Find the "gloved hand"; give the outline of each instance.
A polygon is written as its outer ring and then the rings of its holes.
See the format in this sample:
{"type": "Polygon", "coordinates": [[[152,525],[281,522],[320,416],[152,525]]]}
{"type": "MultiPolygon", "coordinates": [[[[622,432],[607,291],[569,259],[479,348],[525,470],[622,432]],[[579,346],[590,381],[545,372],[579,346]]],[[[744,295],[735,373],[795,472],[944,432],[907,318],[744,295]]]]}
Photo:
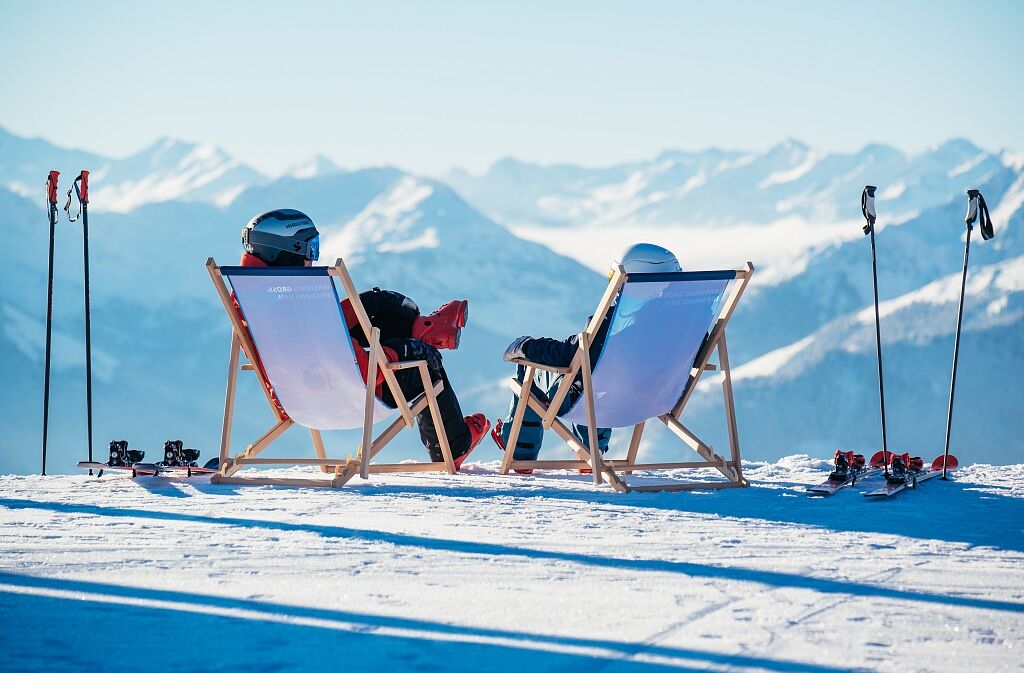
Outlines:
{"type": "Polygon", "coordinates": [[[510,362],[514,359],[522,358],[526,358],[525,349],[526,344],[533,339],[529,336],[520,336],[511,343],[506,349],[503,356],[504,361],[510,362]]]}
{"type": "Polygon", "coordinates": [[[385,341],[381,344],[394,350],[401,361],[418,360],[426,360],[429,368],[435,371],[440,371],[442,364],[442,356],[436,348],[420,340],[410,338],[408,339],[393,339],[385,341]]]}

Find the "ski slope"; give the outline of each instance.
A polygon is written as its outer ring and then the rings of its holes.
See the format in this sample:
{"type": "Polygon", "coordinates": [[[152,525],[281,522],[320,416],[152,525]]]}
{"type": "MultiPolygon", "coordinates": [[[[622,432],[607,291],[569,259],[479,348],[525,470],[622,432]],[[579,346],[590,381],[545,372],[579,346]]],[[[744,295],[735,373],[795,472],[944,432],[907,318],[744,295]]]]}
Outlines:
{"type": "Polygon", "coordinates": [[[598,489],[577,474],[501,478],[494,463],[473,464],[459,476],[387,475],[340,490],[215,486],[202,479],[0,476],[0,671],[188,670],[571,671],[912,671],[1021,671],[1024,660],[1024,466],[966,466],[952,482],[932,481],[886,502],[870,501],[853,488],[826,499],[809,498],[802,489],[823,479],[826,462],[795,455],[773,464],[747,464],[751,488],[740,490],[622,495],[598,489]]]}

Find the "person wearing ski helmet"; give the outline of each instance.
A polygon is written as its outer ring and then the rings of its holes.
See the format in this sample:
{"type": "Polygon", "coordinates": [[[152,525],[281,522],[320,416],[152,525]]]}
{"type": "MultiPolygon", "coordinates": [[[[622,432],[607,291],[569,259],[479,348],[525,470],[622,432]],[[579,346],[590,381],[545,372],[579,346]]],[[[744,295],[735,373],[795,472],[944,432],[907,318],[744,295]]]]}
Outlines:
{"type": "MultiPolygon", "coordinates": [[[[507,362],[520,358],[554,367],[569,367],[579,347],[579,334],[574,334],[563,340],[543,337],[520,336],[509,345],[502,358],[507,362]]],[[[650,243],[638,243],[628,247],[616,261],[628,273],[654,273],[683,271],[676,256],[666,248],[650,243]]],[[[543,440],[542,418],[528,405],[514,452],[514,460],[537,460],[543,440]]],[[[501,450],[505,451],[519,400],[518,395],[513,394],[507,418],[496,420],[491,436],[501,450]]],[[[562,381],[563,375],[537,369],[534,380],[534,391],[551,400],[562,381]]],[[[600,357],[614,312],[609,310],[594,336],[590,349],[590,363],[593,368],[600,357]]],[[[582,376],[578,374],[558,411],[560,415],[566,413],[576,404],[583,392],[582,376]]],[[[610,428],[597,428],[599,448],[603,453],[607,451],[612,432],[610,428]]],[[[589,435],[587,427],[573,424],[572,429],[576,437],[589,449],[589,435]]],[[[525,376],[525,366],[518,364],[515,378],[521,385],[525,376]]],[[[533,470],[517,470],[527,474],[533,470]]]]}
{"type": "MultiPolygon", "coordinates": [[[[374,288],[359,295],[372,325],[379,329],[382,349],[388,361],[427,360],[432,382],[443,381],[443,389],[437,396],[437,403],[456,467],[460,466],[490,428],[490,423],[482,412],[463,417],[458,400],[445,371],[439,348],[456,349],[459,344],[461,330],[468,318],[468,302],[461,300],[449,302],[428,316],[422,316],[416,303],[401,293],[374,288]]],[[[319,257],[319,233],[311,219],[299,210],[277,209],[258,215],[250,220],[241,233],[244,251],[240,265],[250,267],[311,266],[319,257]]],[[[341,304],[361,374],[366,381],[369,362],[369,342],[359,323],[347,297],[341,304]]],[[[425,410],[416,417],[421,439],[435,463],[443,460],[439,439],[429,410],[425,410]]],[[[423,384],[417,369],[405,369],[393,372],[404,395],[408,401],[423,393],[423,384]]],[[[378,398],[394,409],[397,405],[390,388],[384,384],[383,371],[378,371],[374,384],[378,398]]]]}

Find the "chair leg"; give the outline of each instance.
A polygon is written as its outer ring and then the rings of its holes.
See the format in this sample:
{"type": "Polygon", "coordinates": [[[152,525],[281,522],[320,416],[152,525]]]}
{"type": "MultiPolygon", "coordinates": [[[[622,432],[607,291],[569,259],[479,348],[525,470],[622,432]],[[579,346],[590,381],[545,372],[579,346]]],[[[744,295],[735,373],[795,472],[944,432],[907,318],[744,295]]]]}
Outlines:
{"type": "MultiPolygon", "coordinates": [[[[313,428],[309,428],[310,433],[317,458],[321,459],[325,459],[327,458],[322,436],[319,430],[313,428]]],[[[329,473],[332,471],[330,467],[326,465],[321,465],[321,471],[325,473],[329,473]]]]}
{"type": "Polygon", "coordinates": [[[582,350],[582,363],[581,367],[583,377],[584,395],[588,424],[588,431],[593,479],[594,485],[600,485],[602,481],[602,456],[597,437],[596,424],[596,415],[593,391],[589,350],[590,335],[586,332],[582,332],[580,342],[582,350]]]}
{"type": "Polygon", "coordinates": [[[426,364],[420,364],[418,367],[431,416],[433,421],[446,467],[449,474],[456,474],[453,458],[441,415],[426,364]]]}
{"type": "MultiPolygon", "coordinates": [[[[519,390],[519,401],[514,414],[512,427],[506,445],[500,472],[502,474],[508,474],[514,455],[526,410],[532,393],[533,382],[536,374],[536,369],[532,367],[527,367],[524,381],[519,390]]],[[[515,390],[516,383],[513,379],[513,393],[515,390]]]]}
{"type": "Polygon", "coordinates": [[[233,416],[233,412],[239,364],[240,340],[233,328],[232,333],[224,409],[219,458],[219,467],[223,470],[230,458],[230,445],[233,416]]]}
{"type": "MultiPolygon", "coordinates": [[[[646,421],[642,421],[634,426],[627,454],[627,464],[631,465],[635,463],[640,443],[645,427],[646,421]]],[[[628,469],[623,473],[626,475],[632,475],[632,470],[628,469]]]]}
{"type": "Polygon", "coordinates": [[[359,446],[357,456],[359,463],[359,471],[362,479],[368,479],[369,473],[370,452],[375,401],[379,343],[379,328],[373,327],[371,331],[371,339],[365,399],[364,418],[362,440],[359,446]]]}
{"type": "Polygon", "coordinates": [[[723,399],[730,447],[731,462],[736,477],[736,481],[744,485],[748,484],[742,474],[742,463],[738,431],[735,412],[735,408],[728,351],[725,331],[723,331],[717,347],[719,355],[719,362],[721,370],[723,399]]]}

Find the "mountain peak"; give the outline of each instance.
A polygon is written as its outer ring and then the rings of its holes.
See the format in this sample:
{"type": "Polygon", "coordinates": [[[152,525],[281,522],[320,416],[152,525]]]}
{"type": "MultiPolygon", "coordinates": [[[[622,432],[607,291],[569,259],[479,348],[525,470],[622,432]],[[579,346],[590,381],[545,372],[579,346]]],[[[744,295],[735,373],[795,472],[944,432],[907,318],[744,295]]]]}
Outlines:
{"type": "Polygon", "coordinates": [[[340,172],[342,170],[336,164],[323,154],[317,153],[308,160],[302,163],[293,166],[289,168],[286,174],[291,177],[298,179],[306,179],[340,172]]]}

